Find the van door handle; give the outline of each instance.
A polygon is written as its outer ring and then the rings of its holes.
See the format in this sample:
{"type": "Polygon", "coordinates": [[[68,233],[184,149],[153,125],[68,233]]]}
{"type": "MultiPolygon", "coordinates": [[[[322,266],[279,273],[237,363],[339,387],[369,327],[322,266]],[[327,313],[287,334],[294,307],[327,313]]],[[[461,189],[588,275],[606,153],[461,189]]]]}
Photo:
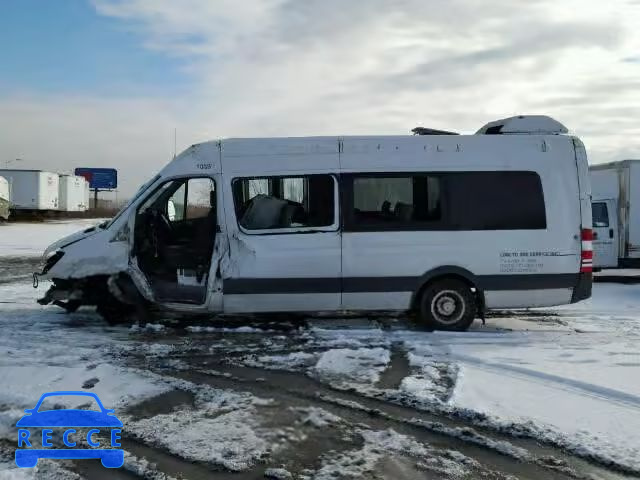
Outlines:
{"type": "Polygon", "coordinates": [[[612,239],[614,238],[614,231],[613,229],[609,229],[609,238],[612,239]]]}

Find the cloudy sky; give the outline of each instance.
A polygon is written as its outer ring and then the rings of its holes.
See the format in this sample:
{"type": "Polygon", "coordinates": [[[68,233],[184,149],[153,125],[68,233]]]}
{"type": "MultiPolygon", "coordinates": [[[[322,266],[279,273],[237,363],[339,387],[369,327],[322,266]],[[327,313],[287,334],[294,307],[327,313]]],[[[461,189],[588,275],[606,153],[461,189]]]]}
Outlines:
{"type": "Polygon", "coordinates": [[[179,150],[195,142],[229,136],[270,136],[336,134],[404,134],[417,125],[471,133],[488,121],[516,114],[549,114],[585,140],[592,163],[640,156],[640,0],[491,0],[90,0],[3,0],[0,9],[0,165],[15,158],[24,159],[13,166],[68,171],[77,166],[112,166],[120,170],[121,192],[125,196],[172,157],[175,127],[179,150]]]}

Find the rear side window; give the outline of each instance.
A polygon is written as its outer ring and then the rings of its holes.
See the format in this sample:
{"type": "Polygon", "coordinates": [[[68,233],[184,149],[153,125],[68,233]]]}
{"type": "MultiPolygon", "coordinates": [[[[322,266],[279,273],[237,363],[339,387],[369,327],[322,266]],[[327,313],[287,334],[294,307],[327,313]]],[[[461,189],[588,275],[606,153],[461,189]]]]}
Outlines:
{"type": "Polygon", "coordinates": [[[593,227],[609,227],[609,218],[607,204],[603,202],[592,203],[592,207],[593,227]]]}
{"type": "Polygon", "coordinates": [[[337,187],[336,181],[332,175],[308,175],[310,176],[285,177],[279,176],[267,177],[235,178],[232,183],[236,217],[240,226],[246,230],[301,229],[333,226],[337,224],[335,209],[335,194],[337,187]]]}
{"type": "Polygon", "coordinates": [[[485,230],[546,229],[545,203],[540,178],[535,172],[506,172],[460,172],[393,174],[354,174],[351,183],[347,182],[347,202],[346,229],[371,231],[380,230],[485,230]]]}
{"type": "Polygon", "coordinates": [[[534,172],[506,172],[475,172],[453,173],[447,175],[448,191],[448,199],[450,214],[449,222],[454,229],[469,230],[530,230],[546,228],[546,217],[544,197],[540,177],[534,172]]]}

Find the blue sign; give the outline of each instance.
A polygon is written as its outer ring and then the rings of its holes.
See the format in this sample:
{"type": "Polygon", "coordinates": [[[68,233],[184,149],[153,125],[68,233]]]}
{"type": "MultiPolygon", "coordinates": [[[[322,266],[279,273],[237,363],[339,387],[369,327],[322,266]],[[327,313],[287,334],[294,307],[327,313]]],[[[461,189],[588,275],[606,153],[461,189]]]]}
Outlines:
{"type": "Polygon", "coordinates": [[[110,168],[75,168],[75,175],[84,177],[89,183],[90,189],[113,189],[117,188],[117,170],[110,168]]]}
{"type": "Polygon", "coordinates": [[[122,423],[114,414],[114,410],[106,409],[95,393],[80,391],[60,391],[43,394],[34,408],[25,410],[26,414],[16,423],[16,427],[20,427],[18,431],[18,447],[15,452],[15,462],[18,467],[24,468],[35,467],[40,458],[59,459],[100,459],[103,466],[109,468],[118,468],[124,464],[124,450],[113,447],[122,447],[119,443],[122,423]],[[62,409],[39,411],[45,398],[57,396],[81,396],[94,398],[101,411],[71,409],[62,409]],[[110,429],[109,442],[111,448],[103,448],[96,436],[100,435],[101,429],[95,427],[110,429]],[[75,428],[91,428],[85,436],[78,434],[75,428]],[[53,439],[59,443],[61,438],[65,448],[54,448],[53,439]],[[41,436],[28,428],[41,429],[41,436]],[[82,448],[85,441],[89,448],[82,448]],[[43,448],[37,448],[38,443],[43,448]]]}

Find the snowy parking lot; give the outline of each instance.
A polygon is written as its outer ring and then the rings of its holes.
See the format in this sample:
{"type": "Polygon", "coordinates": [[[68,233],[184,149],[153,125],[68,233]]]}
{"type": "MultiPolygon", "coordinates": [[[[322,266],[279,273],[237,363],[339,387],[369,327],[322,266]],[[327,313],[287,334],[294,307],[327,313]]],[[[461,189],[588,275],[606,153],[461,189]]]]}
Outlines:
{"type": "Polygon", "coordinates": [[[566,307],[494,313],[483,326],[479,320],[465,333],[423,332],[408,319],[385,317],[312,318],[300,323],[236,319],[110,327],[89,308],[68,315],[53,306],[41,307],[34,301],[45,292],[46,284],[34,291],[30,278],[47,243],[95,222],[82,220],[33,224],[0,224],[0,478],[305,479],[512,479],[600,479],[639,478],[640,466],[640,285],[596,283],[592,300],[566,307]],[[17,444],[16,422],[45,391],[84,390],[94,392],[121,418],[125,463],[123,469],[105,470],[98,461],[41,461],[35,469],[17,469],[12,458],[17,444]]]}

